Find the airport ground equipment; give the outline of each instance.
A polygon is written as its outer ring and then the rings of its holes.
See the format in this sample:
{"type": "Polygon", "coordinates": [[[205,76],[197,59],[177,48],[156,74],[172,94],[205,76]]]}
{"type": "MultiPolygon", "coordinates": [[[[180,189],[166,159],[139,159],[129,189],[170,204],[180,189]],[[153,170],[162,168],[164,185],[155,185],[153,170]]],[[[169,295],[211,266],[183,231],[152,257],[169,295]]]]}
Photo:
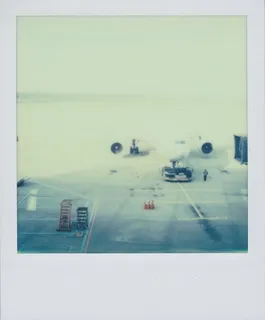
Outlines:
{"type": "Polygon", "coordinates": [[[88,207],[79,207],[78,206],[77,211],[76,228],[79,229],[83,230],[88,229],[88,224],[89,216],[88,207]]]}
{"type": "Polygon", "coordinates": [[[59,225],[57,231],[71,231],[71,216],[72,204],[72,200],[71,200],[66,199],[61,202],[60,214],[59,221],[59,225]]]}
{"type": "Polygon", "coordinates": [[[133,139],[132,142],[132,144],[130,148],[130,154],[139,154],[139,149],[137,145],[136,144],[136,139],[133,139]]]}
{"type": "Polygon", "coordinates": [[[147,156],[149,155],[151,151],[155,150],[155,148],[147,143],[146,141],[142,140],[132,139],[132,141],[129,148],[129,152],[127,153],[122,152],[124,151],[123,145],[119,142],[115,142],[111,144],[110,148],[112,153],[117,155],[118,154],[123,154],[122,157],[125,158],[129,158],[143,156],[147,156]],[[137,144],[139,143],[140,145],[137,144]]]}
{"type": "Polygon", "coordinates": [[[234,158],[242,164],[248,164],[248,140],[247,136],[243,135],[234,135],[234,148],[235,152],[234,154],[234,158]]]}
{"type": "Polygon", "coordinates": [[[155,208],[153,199],[152,201],[148,201],[148,204],[145,200],[144,205],[144,209],[147,210],[153,210],[155,208]]]}
{"type": "Polygon", "coordinates": [[[181,182],[187,182],[192,181],[193,170],[189,167],[181,163],[172,162],[172,166],[170,167],[168,166],[164,166],[162,169],[162,174],[164,181],[181,182]]]}

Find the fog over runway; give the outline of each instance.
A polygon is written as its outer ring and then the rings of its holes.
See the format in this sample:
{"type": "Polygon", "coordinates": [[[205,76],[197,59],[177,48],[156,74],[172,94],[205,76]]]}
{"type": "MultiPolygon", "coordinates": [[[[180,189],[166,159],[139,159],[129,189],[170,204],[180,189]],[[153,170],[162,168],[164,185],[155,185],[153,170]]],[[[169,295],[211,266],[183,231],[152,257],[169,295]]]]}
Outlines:
{"type": "MultiPolygon", "coordinates": [[[[36,102],[18,102],[18,171],[20,175],[44,176],[91,168],[95,165],[126,164],[120,157],[114,157],[110,150],[110,144],[117,141],[123,143],[128,151],[132,138],[138,138],[156,146],[157,152],[161,157],[162,161],[166,160],[168,150],[174,150],[174,140],[185,138],[189,135],[200,135],[204,138],[213,141],[214,145],[224,147],[233,146],[233,132],[246,132],[244,114],[239,112],[239,116],[235,119],[220,109],[209,106],[198,105],[198,109],[188,105],[184,105],[175,99],[162,99],[138,97],[95,97],[89,97],[84,101],[77,100],[68,102],[66,97],[60,101],[36,102]]],[[[145,160],[149,165],[154,157],[145,160]]],[[[236,114],[236,106],[233,113],[236,114]]]]}

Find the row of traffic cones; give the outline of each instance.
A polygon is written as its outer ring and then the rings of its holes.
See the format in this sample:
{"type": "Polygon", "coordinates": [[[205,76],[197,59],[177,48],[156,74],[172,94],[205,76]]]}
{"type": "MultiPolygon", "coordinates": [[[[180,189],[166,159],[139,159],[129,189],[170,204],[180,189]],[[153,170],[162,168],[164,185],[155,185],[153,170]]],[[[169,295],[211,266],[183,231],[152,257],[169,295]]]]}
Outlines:
{"type": "Polygon", "coordinates": [[[150,203],[150,200],[147,204],[145,200],[144,204],[144,209],[146,210],[150,210],[154,209],[154,202],[153,199],[150,203]]]}

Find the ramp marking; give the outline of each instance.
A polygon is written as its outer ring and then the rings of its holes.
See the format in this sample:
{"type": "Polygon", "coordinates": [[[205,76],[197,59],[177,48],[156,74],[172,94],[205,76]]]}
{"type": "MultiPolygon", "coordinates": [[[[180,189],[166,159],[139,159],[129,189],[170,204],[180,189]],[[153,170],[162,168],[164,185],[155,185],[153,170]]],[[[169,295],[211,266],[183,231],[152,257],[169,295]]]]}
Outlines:
{"type": "Polygon", "coordinates": [[[25,196],[20,200],[16,202],[18,203],[16,204],[19,204],[26,200],[30,194],[30,192],[25,196]]]}
{"type": "Polygon", "coordinates": [[[189,202],[192,206],[193,208],[200,218],[204,218],[203,217],[201,213],[197,207],[187,193],[183,187],[179,182],[178,185],[183,192],[189,202]]]}
{"type": "Polygon", "coordinates": [[[64,235],[68,235],[69,237],[73,237],[73,233],[69,232],[19,232],[18,235],[37,235],[35,236],[40,235],[38,236],[47,235],[60,235],[60,236],[64,235]]]}
{"type": "Polygon", "coordinates": [[[60,219],[58,218],[45,218],[39,217],[41,218],[34,217],[36,218],[18,218],[18,222],[29,221],[57,221],[60,219]]]}
{"type": "Polygon", "coordinates": [[[63,188],[48,184],[41,182],[40,183],[37,179],[36,181],[37,183],[42,186],[53,189],[59,191],[67,193],[70,195],[72,195],[78,198],[78,200],[84,199],[87,200],[87,197],[79,193],[74,192],[63,188]]]}
{"type": "MultiPolygon", "coordinates": [[[[153,187],[155,188],[145,189],[136,189],[136,188],[132,190],[128,189],[129,191],[142,192],[158,192],[175,193],[179,191],[177,190],[162,188],[157,188],[153,187]]],[[[221,192],[221,193],[225,190],[221,189],[196,189],[192,188],[187,190],[190,192],[214,192],[218,193],[221,192]]]]}
{"type": "Polygon", "coordinates": [[[30,190],[28,199],[27,204],[27,210],[30,211],[36,211],[37,205],[37,199],[38,189],[34,189],[30,190]]]}
{"type": "Polygon", "coordinates": [[[194,218],[183,218],[177,219],[175,220],[182,221],[188,221],[203,220],[228,220],[228,217],[205,217],[199,218],[201,217],[198,217],[194,218]]]}
{"type": "MultiPolygon", "coordinates": [[[[82,253],[86,253],[88,249],[88,247],[92,232],[94,225],[97,212],[97,202],[95,201],[91,211],[92,215],[92,219],[90,228],[87,230],[84,236],[81,247],[81,251],[82,253]]],[[[86,206],[89,204],[87,203],[85,206],[86,206]]]]}
{"type": "MultiPolygon", "coordinates": [[[[162,203],[181,204],[185,204],[188,202],[184,200],[155,200],[156,203],[162,203]]],[[[207,200],[205,201],[199,201],[196,203],[203,204],[218,204],[223,206],[227,206],[228,205],[224,202],[226,201],[213,201],[207,200]]]]}

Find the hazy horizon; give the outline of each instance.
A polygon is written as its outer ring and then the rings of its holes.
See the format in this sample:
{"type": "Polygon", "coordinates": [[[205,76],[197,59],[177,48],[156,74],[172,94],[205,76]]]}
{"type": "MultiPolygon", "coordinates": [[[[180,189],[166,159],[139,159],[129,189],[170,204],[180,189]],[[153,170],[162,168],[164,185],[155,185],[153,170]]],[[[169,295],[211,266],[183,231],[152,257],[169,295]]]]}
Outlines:
{"type": "Polygon", "coordinates": [[[155,17],[119,17],[17,17],[17,92],[50,92],[104,94],[116,93],[121,94],[158,94],[179,96],[200,95],[214,101],[221,96],[239,100],[246,99],[246,18],[233,16],[183,17],[179,16],[155,17]]]}

